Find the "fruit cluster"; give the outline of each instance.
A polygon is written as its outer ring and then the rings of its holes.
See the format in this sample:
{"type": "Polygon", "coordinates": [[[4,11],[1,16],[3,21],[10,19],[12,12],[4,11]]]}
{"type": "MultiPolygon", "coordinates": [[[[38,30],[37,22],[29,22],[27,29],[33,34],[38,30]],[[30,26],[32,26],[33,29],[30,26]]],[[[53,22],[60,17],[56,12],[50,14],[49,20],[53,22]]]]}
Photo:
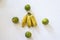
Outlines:
{"type": "Polygon", "coordinates": [[[36,27],[37,25],[37,23],[35,18],[29,11],[25,17],[24,15],[24,18],[22,20],[22,27],[24,27],[27,23],[27,25],[29,28],[32,27],[36,27]]]}
{"type": "MultiPolygon", "coordinates": [[[[28,13],[23,17],[22,22],[22,27],[25,27],[26,25],[30,28],[31,27],[36,27],[37,26],[37,22],[34,16],[34,14],[33,16],[31,12],[29,12],[27,11],[30,11],[31,8],[29,4],[27,4],[26,6],[25,4],[25,9],[27,12],[28,13]]],[[[19,18],[17,17],[13,17],[12,20],[12,22],[16,24],[17,23],[19,22],[19,18]]],[[[49,22],[50,21],[46,18],[45,17],[42,21],[42,24],[47,25],[49,22]]],[[[31,32],[27,31],[25,34],[25,35],[27,38],[31,38],[32,34],[31,32]]]]}

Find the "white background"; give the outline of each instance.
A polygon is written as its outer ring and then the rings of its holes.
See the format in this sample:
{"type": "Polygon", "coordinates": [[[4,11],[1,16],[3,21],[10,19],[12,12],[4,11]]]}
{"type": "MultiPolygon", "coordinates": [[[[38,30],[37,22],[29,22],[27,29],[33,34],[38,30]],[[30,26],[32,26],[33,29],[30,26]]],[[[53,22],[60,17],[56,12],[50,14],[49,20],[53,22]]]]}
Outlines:
{"type": "Polygon", "coordinates": [[[0,40],[60,40],[60,0],[3,0],[2,3],[0,1],[0,40]],[[24,16],[25,15],[28,13],[24,10],[24,7],[27,3],[31,5],[31,9],[35,16],[38,24],[37,28],[26,28],[28,27],[23,28],[21,27],[21,23],[22,19],[24,16]],[[19,17],[20,23],[18,24],[13,24],[11,20],[12,16],[13,18],[15,16],[19,17]],[[41,22],[41,20],[44,18],[48,18],[49,20],[49,24],[46,26],[44,26],[41,22]],[[25,37],[25,33],[26,31],[30,31],[32,34],[32,38],[28,39],[25,37]]]}

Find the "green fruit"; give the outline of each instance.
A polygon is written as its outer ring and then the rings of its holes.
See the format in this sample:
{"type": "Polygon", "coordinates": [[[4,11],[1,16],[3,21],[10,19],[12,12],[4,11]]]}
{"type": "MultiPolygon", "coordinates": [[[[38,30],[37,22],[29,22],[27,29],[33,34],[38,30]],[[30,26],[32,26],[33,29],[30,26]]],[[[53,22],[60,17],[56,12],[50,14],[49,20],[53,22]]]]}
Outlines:
{"type": "Polygon", "coordinates": [[[42,21],[42,24],[47,25],[49,22],[50,21],[46,18],[45,17],[42,21]]]}
{"type": "Polygon", "coordinates": [[[26,5],[25,6],[25,10],[28,11],[31,9],[30,5],[28,4],[26,5]]]}
{"type": "Polygon", "coordinates": [[[32,35],[31,32],[27,31],[25,34],[25,37],[30,38],[31,38],[32,35]]]}
{"type": "Polygon", "coordinates": [[[12,20],[13,23],[18,23],[19,21],[18,17],[13,17],[12,20]]]}

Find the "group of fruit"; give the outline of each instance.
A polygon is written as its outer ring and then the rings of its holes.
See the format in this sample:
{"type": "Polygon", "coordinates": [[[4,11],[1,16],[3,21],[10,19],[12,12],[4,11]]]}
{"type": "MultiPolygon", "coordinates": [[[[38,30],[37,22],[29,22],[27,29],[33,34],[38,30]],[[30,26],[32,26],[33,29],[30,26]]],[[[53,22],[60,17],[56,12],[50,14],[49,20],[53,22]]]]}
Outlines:
{"type": "Polygon", "coordinates": [[[24,27],[27,23],[27,25],[29,28],[32,27],[36,27],[37,25],[37,23],[35,17],[29,12],[28,11],[27,16],[26,14],[22,20],[22,27],[24,27]]]}
{"type": "MultiPolygon", "coordinates": [[[[32,13],[27,11],[30,11],[31,8],[29,4],[27,4],[26,6],[25,4],[25,9],[27,12],[28,13],[23,17],[22,22],[22,27],[24,27],[27,23],[27,25],[29,28],[32,27],[36,27],[37,26],[37,22],[35,18],[32,14],[30,14],[32,13]]],[[[16,24],[17,23],[19,22],[19,18],[17,17],[13,17],[12,20],[12,22],[16,24]]],[[[49,22],[50,21],[46,18],[45,17],[42,21],[42,24],[47,25],[49,22]]],[[[32,36],[32,33],[28,31],[25,33],[25,35],[28,39],[29,38],[32,36]]]]}
{"type": "Polygon", "coordinates": [[[25,7],[25,9],[27,12],[27,13],[22,20],[22,27],[23,27],[27,24],[28,27],[36,27],[37,25],[37,23],[35,17],[31,14],[32,13],[27,11],[30,11],[31,8],[29,4],[28,3],[25,7]]]}
{"type": "MultiPolygon", "coordinates": [[[[27,4],[26,6],[25,4],[25,9],[27,12],[27,14],[23,17],[22,22],[22,27],[24,27],[27,23],[27,25],[29,28],[32,27],[36,27],[37,25],[37,24],[35,17],[31,14],[33,13],[27,11],[30,11],[31,8],[29,4],[27,4]]],[[[18,17],[13,17],[12,20],[13,23],[18,23],[19,21],[18,17]]]]}

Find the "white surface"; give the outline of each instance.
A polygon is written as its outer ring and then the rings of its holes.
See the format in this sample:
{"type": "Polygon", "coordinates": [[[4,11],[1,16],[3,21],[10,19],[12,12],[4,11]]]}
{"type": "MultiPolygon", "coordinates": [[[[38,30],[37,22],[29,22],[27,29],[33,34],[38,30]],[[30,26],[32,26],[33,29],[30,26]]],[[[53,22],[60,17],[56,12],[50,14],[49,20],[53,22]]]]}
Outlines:
{"type": "Polygon", "coordinates": [[[0,40],[60,40],[60,0],[7,0],[3,3],[5,4],[2,4],[2,8],[0,3],[0,40]],[[37,21],[39,28],[34,29],[36,28],[29,28],[31,29],[27,28],[23,28],[22,29],[21,24],[20,25],[16,25],[11,22],[11,18],[15,16],[19,17],[20,21],[20,24],[21,23],[23,16],[27,13],[24,9],[25,4],[27,4],[28,2],[31,6],[32,11],[33,11],[37,21]],[[41,21],[44,17],[45,19],[45,17],[49,19],[50,22],[48,26],[47,27],[42,24],[41,21]],[[26,31],[31,31],[32,33],[32,38],[31,39],[27,39],[24,34],[25,34],[26,31]]]}

